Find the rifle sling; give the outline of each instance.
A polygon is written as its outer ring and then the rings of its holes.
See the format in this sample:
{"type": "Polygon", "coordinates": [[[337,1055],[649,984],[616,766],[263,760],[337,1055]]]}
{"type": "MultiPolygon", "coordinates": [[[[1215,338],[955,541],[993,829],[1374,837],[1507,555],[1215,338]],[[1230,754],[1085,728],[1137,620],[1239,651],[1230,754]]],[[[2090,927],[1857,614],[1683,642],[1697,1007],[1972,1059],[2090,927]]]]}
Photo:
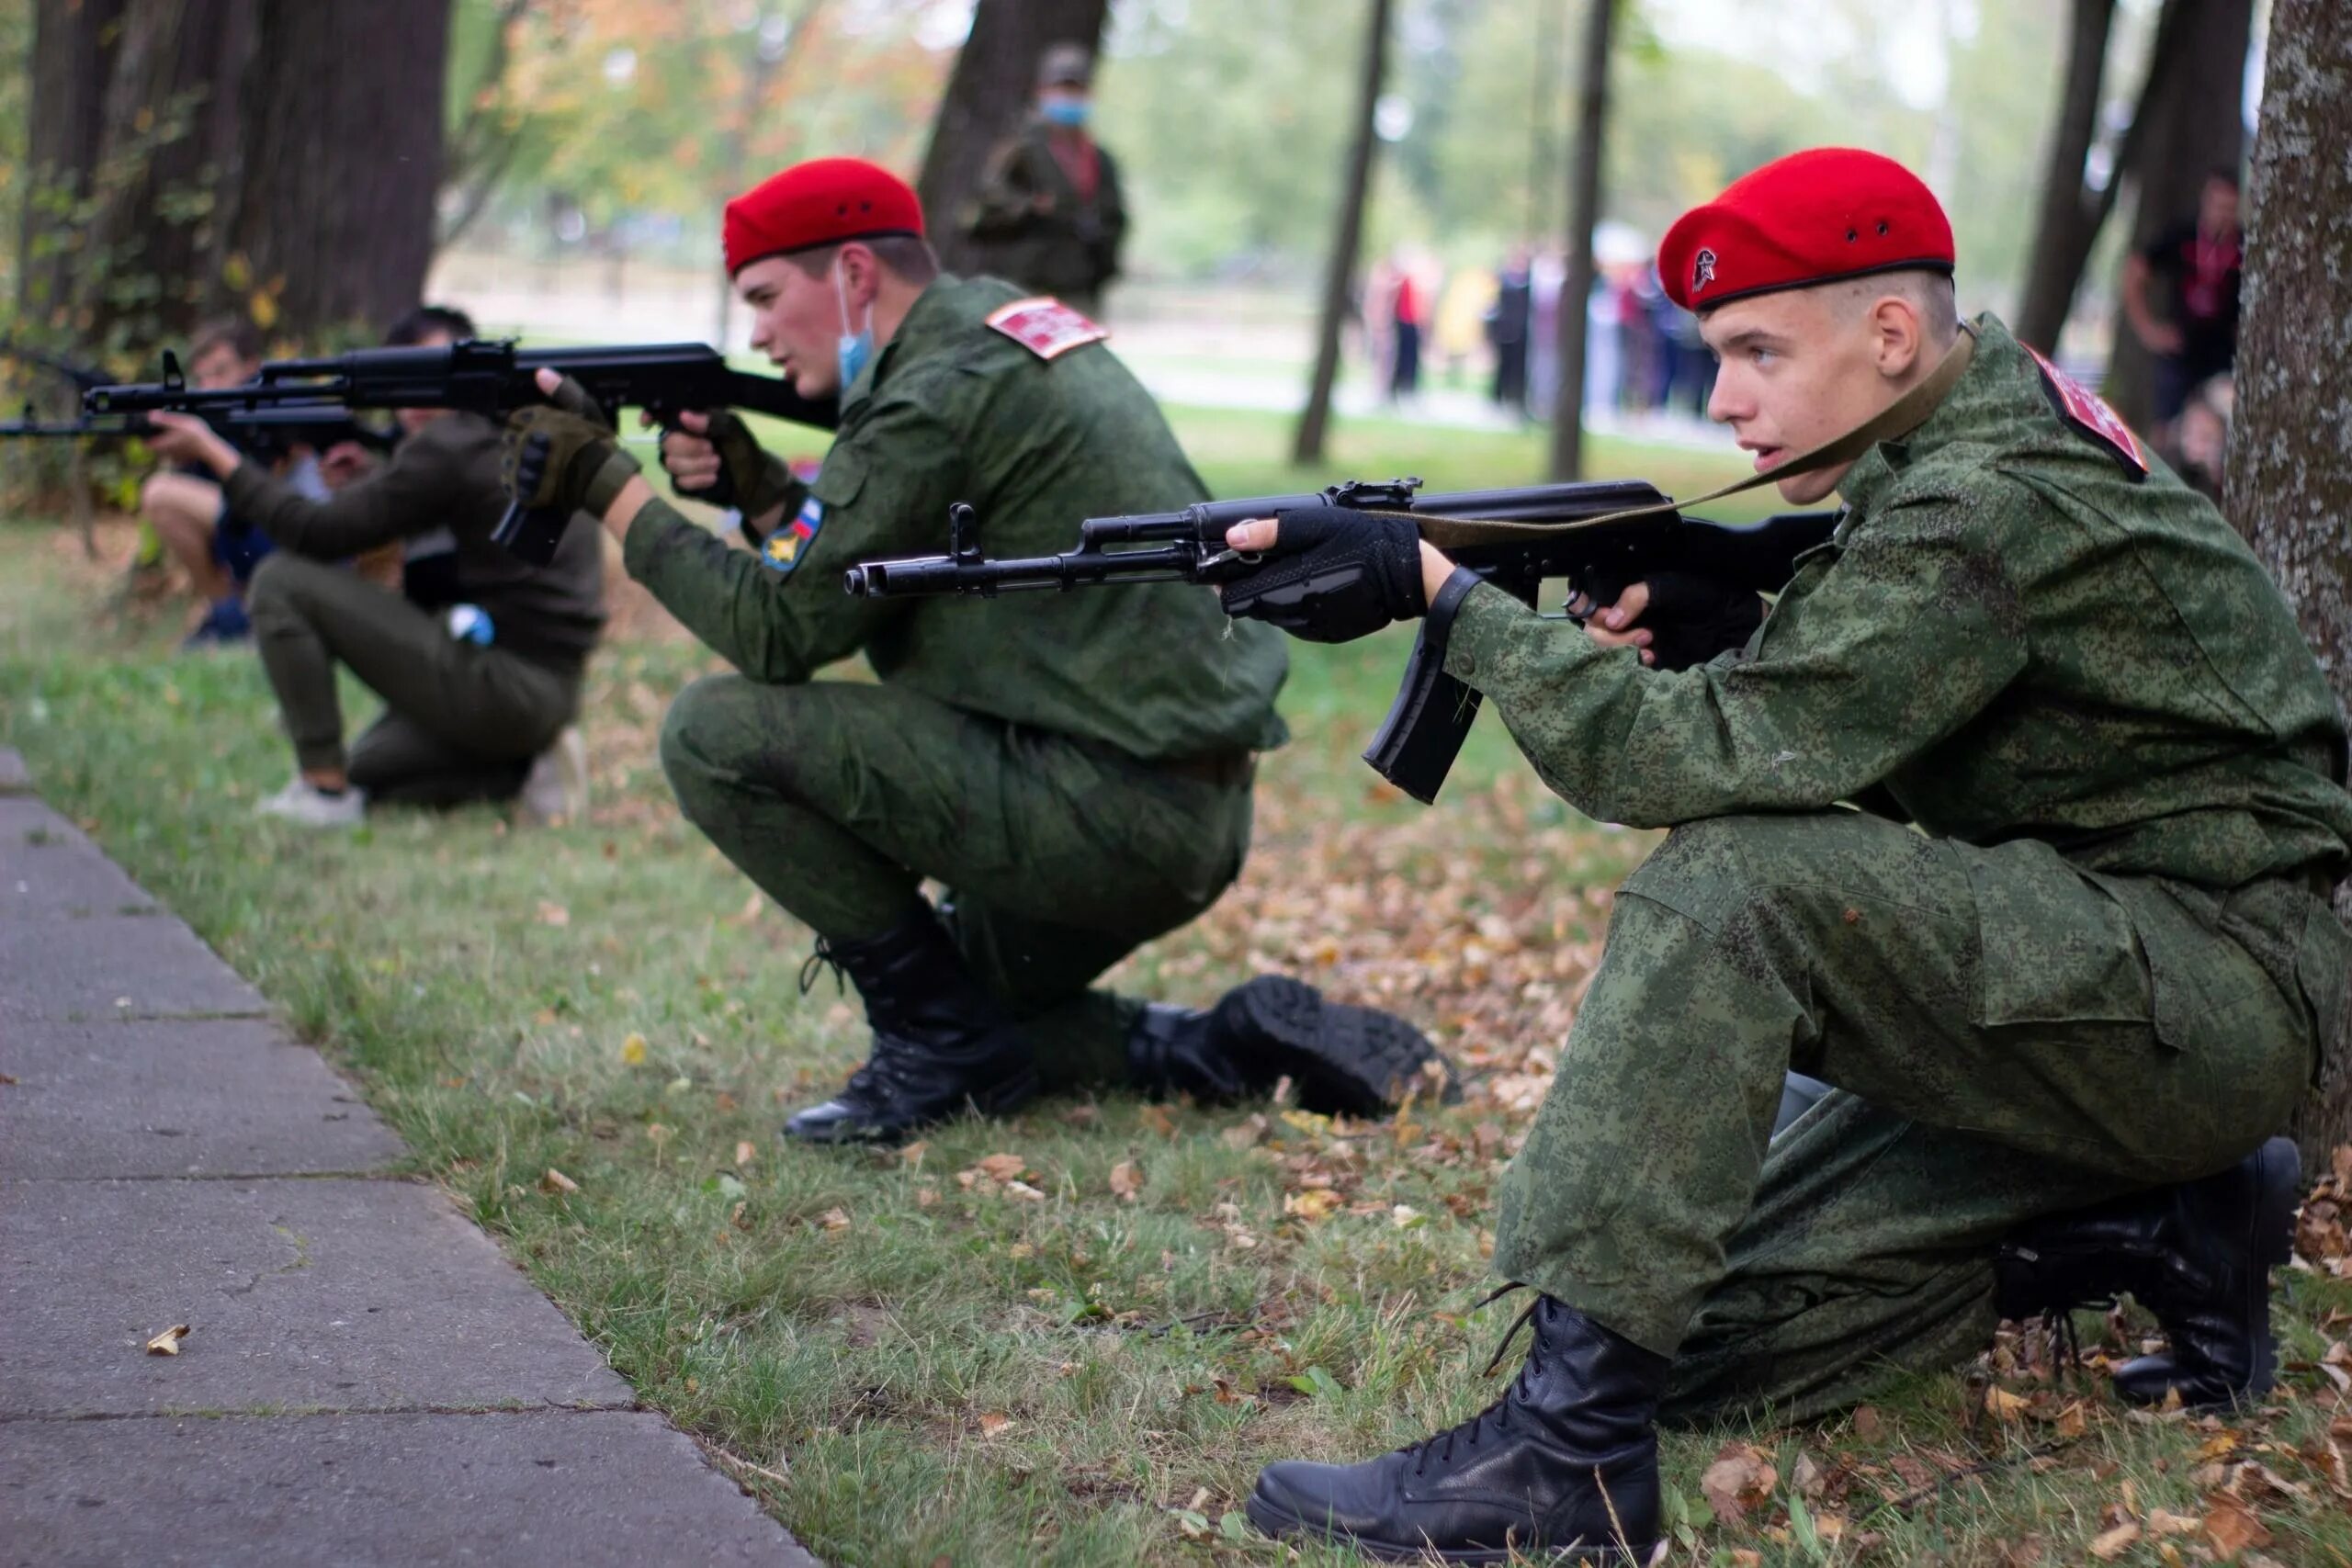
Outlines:
{"type": "Polygon", "coordinates": [[[1800,474],[1856,460],[1878,443],[1902,438],[1921,425],[1955,387],[1972,360],[1975,341],[1972,331],[1963,325],[1961,337],[1932,373],[1878,414],[1855,428],[1772,469],[1751,475],[1683,503],[1669,500],[1571,522],[1540,523],[1396,513],[1413,518],[1423,540],[1441,550],[1528,540],[1653,516],[1672,516],[1687,506],[1700,506],[1800,474]]]}

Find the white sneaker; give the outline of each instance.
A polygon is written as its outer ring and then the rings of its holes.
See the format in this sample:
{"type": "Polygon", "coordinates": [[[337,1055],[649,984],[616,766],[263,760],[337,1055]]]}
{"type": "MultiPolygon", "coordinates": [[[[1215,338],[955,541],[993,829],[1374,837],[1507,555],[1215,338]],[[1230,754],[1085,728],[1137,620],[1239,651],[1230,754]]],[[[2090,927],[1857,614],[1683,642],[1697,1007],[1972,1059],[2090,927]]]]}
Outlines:
{"type": "Polygon", "coordinates": [[[258,813],[312,827],[330,828],[359,825],[365,818],[365,793],[358,788],[347,786],[340,795],[328,795],[298,774],[278,792],[259,803],[258,813]]]}
{"type": "Polygon", "coordinates": [[[583,738],[576,726],[565,728],[551,747],[536,757],[520,794],[521,809],[532,821],[549,826],[584,821],[588,811],[590,778],[588,760],[583,738]]]}

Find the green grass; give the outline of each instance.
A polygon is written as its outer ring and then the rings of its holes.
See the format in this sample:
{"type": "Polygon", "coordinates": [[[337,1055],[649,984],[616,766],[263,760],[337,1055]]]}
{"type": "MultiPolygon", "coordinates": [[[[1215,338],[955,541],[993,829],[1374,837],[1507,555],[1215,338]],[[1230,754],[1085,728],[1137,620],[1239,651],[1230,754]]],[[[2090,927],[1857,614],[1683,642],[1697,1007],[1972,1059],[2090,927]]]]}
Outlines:
{"type": "MultiPolygon", "coordinates": [[[[41,790],[259,986],[412,1145],[416,1166],[495,1235],[641,1393],[701,1440],[820,1557],[862,1564],[1285,1561],[1283,1550],[1227,1529],[1259,1463],[1276,1456],[1363,1456],[1468,1414],[1500,1390],[1476,1374],[1505,1314],[1466,1314],[1484,1289],[1494,1190],[1605,926],[1610,892],[1651,840],[1588,825],[1536,787],[1493,720],[1483,722],[1437,810],[1404,803],[1354,760],[1394,682],[1401,642],[1299,649],[1284,705],[1298,739],[1262,772],[1259,844],[1244,884],[1204,920],[1131,960],[1121,982],[1194,1003],[1268,963],[1411,1013],[1471,1065],[1469,1101],[1393,1127],[1335,1129],[1275,1109],[1159,1111],[1119,1096],[946,1127],[904,1156],[785,1149],[773,1134],[786,1109],[837,1081],[863,1050],[853,1008],[796,984],[808,934],[767,907],[673,811],[651,745],[667,698],[710,660],[674,638],[624,643],[599,656],[588,696],[600,802],[588,824],[528,833],[489,812],[380,816],[357,833],[318,836],[256,822],[251,808],[289,766],[260,674],[248,656],[173,657],[170,626],[114,622],[53,526],[0,527],[0,742],[23,749],[41,790]],[[991,1155],[1013,1156],[1030,1198],[978,1172],[991,1155]]],[[[1673,1436],[1667,1449],[1678,1562],[2082,1562],[2109,1506],[2204,1513],[2199,1449],[2223,1437],[2178,1418],[2127,1418],[2086,1382],[2083,1435],[2062,1440],[2049,1388],[2023,1375],[2034,1413],[2005,1426],[1958,1375],[1891,1386],[1869,1432],[1852,1425],[1673,1436]],[[1770,1452],[1781,1483],[1738,1525],[1713,1524],[1698,1480],[1722,1444],[1737,1438],[1770,1452]],[[1922,1503],[1883,1505],[1975,1464],[1922,1503]],[[1804,1497],[1798,1456],[1826,1477],[1804,1497]]],[[[2243,1449],[2303,1494],[2254,1500],[2280,1562],[2352,1561],[2352,1518],[2316,1465],[2337,1395],[2317,1363],[2352,1303],[2342,1285],[2300,1274],[2290,1282],[2292,1371],[2274,1413],[2237,1426],[2243,1449]]],[[[1532,479],[1540,457],[1532,438],[1346,428],[1327,477],[1414,470],[1444,486],[1532,479]]],[[[1251,416],[1188,412],[1182,429],[1221,493],[1296,486],[1276,457],[1287,432],[1251,416]]],[[[1667,472],[1660,454],[1604,449],[1611,472],[1667,472]]],[[[1712,477],[1685,456],[1668,487],[1692,491],[1712,477]]],[[[2164,1558],[2153,1533],[2120,1562],[2194,1560],[2164,1558]]]]}

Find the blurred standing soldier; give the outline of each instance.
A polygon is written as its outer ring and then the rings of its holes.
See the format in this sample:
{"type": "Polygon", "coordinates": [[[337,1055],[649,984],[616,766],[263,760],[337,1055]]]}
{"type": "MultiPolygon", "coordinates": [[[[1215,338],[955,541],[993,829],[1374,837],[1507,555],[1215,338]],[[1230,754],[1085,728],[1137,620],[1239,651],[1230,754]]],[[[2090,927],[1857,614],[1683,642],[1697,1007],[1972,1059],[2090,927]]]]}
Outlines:
{"type": "MultiPolygon", "coordinates": [[[[576,818],[585,806],[586,761],[572,724],[584,669],[604,621],[602,543],[593,528],[572,528],[548,566],[527,566],[490,538],[505,508],[497,424],[478,414],[448,410],[400,410],[404,437],[385,467],[315,501],[259,468],[191,415],[154,413],[158,453],[209,468],[230,504],[277,547],[254,573],[249,606],[258,649],[296,752],[296,776],[261,806],[263,813],[321,828],[357,824],[370,800],[435,807],[516,795],[539,818],[576,818]],[[346,750],[336,672],[341,664],[385,700],[385,713],[346,750]],[[380,587],[336,563],[397,541],[409,546],[403,593],[380,587]]],[[[475,335],[462,312],[424,306],[397,322],[385,340],[391,346],[434,347],[475,335]]]]}
{"type": "Polygon", "coordinates": [[[1037,293],[1053,295],[1082,314],[1098,313],[1102,290],[1119,273],[1119,255],[1127,223],[1115,162],[1090,135],[1092,58],[1083,47],[1064,42],[1047,50],[1040,62],[1035,116],[1020,133],[1002,146],[991,160],[966,228],[970,237],[988,245],[989,270],[1037,293]]]}
{"type": "Polygon", "coordinates": [[[1392,357],[1386,392],[1391,401],[1417,396],[1419,386],[1423,326],[1426,311],[1424,288],[1408,261],[1398,261],[1395,270],[1395,286],[1389,297],[1392,357]]]}
{"type": "Polygon", "coordinates": [[[1989,1344],[1996,1324],[2129,1291],[2159,1319],[2170,1348],[2118,1368],[2112,1384],[2131,1403],[2221,1408],[2262,1397],[2276,1369],[2267,1272],[2288,1259],[2298,1185],[2295,1146],[2278,1133],[2341,1036],[2352,943],[2328,899],[2352,862],[2345,722],[2281,593],[2215,508],[2154,463],[2114,412],[2018,343],[1995,317],[1958,318],[1949,220],[1919,179],[1876,153],[1824,148],[1771,163],[1679,220],[1662,243],[1665,288],[1699,317],[1722,366],[1711,410],[1790,503],[1846,502],[1831,538],[1799,557],[1769,615],[1737,584],[1638,583],[1585,622],[1544,618],[1422,541],[1410,517],[1298,511],[1227,533],[1266,564],[1223,587],[1227,604],[1337,641],[1422,615],[1425,653],[1494,705],[1546,784],[1593,819],[1673,829],[1618,894],[1602,957],[1546,1099],[1502,1182],[1493,1266],[1530,1295],[1524,1370],[1488,1410],[1429,1439],[1363,1463],[1277,1462],[1261,1473],[1248,1512],[1266,1530],[1355,1543],[1385,1559],[1477,1562],[1574,1546],[1597,1562],[1646,1563],[1661,1529],[1656,1426],[1769,1408],[1781,1421],[1849,1405],[1889,1371],[1949,1368],[1989,1344]],[[1790,1067],[1837,1086],[1773,1138],[1790,1067]],[[1720,650],[1681,669],[1652,664],[1661,624],[1720,650]]]}
{"type": "Polygon", "coordinates": [[[2209,378],[2230,373],[2235,360],[2245,239],[2239,221],[2240,193],[2234,173],[2218,170],[2205,180],[2195,221],[2181,224],[2126,260],[2122,300],[2131,330],[2158,361],[2154,401],[2156,422],[2165,432],[2177,420],[2191,393],[2209,378]],[[2169,315],[2159,314],[2151,297],[2151,284],[2161,279],[2171,296],[2169,315]]]}
{"type": "Polygon", "coordinates": [[[1523,417],[1527,412],[1530,336],[1532,310],[1532,288],[1528,247],[1517,246],[1497,276],[1497,295],[1488,320],[1488,333],[1495,354],[1492,400],[1523,417]]]}
{"type": "Polygon", "coordinates": [[[1208,595],[1172,582],[1132,593],[902,600],[849,597],[841,587],[845,565],[942,547],[951,504],[968,501],[998,551],[1043,555],[1067,547],[1080,518],[1181,507],[1207,493],[1146,390],[1100,341],[1107,334],[1064,302],[1030,300],[1002,280],[942,275],[912,189],[863,160],[829,157],[790,167],[728,205],[723,229],[728,270],[755,318],[752,339],[808,398],[839,398],[841,424],[814,483],[801,483],[732,414],[685,414],[662,456],[680,490],[736,506],[756,551],[733,550],[656,497],[616,440],[551,374],[542,386],[566,404],[516,414],[510,441],[515,493],[535,505],[583,505],[621,539],[629,574],[736,670],[690,685],[669,710],[660,752],[684,811],[764,893],[818,933],[815,959],[845,975],[865,1003],[872,1055],[840,1093],[791,1117],[785,1135],[809,1144],[888,1143],[964,1111],[1008,1111],[1039,1090],[1125,1082],[1147,1093],[1226,1100],[1264,1091],[1287,1073],[1310,1109],[1374,1114],[1411,1087],[1442,1088],[1443,1062],[1411,1026],[1369,1009],[1327,1004],[1301,982],[1266,976],[1234,989],[1209,1013],[1130,1000],[1091,987],[1103,969],[1207,909],[1240,871],[1250,833],[1254,754],[1287,738],[1272,704],[1288,667],[1279,635],[1227,622],[1208,595]],[[813,680],[825,666],[860,653],[879,682],[813,680]],[[921,890],[931,877],[950,889],[937,907],[921,890]]]}

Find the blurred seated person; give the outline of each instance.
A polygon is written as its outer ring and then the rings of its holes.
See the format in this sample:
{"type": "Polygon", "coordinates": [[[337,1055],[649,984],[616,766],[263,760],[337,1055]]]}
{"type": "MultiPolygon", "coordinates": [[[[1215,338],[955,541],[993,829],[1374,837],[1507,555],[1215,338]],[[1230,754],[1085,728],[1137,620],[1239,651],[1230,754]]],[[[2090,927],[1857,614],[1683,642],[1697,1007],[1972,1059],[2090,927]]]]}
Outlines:
{"type": "MultiPolygon", "coordinates": [[[[272,547],[269,539],[232,511],[218,481],[200,465],[180,464],[152,474],[141,487],[138,511],[169,558],[180,566],[207,611],[183,645],[188,650],[242,642],[251,635],[243,597],[254,570],[272,547]]],[[[207,389],[233,386],[254,378],[262,361],[262,343],[258,330],[246,321],[228,320],[202,328],[190,345],[187,375],[191,385],[207,389]]],[[[297,492],[320,500],[327,493],[315,460],[309,453],[273,454],[261,443],[247,443],[247,455],[258,462],[275,462],[297,492]]]]}
{"type": "MultiPolygon", "coordinates": [[[[403,436],[389,462],[362,477],[339,446],[328,464],[346,482],[325,501],[306,496],[246,459],[198,419],[158,413],[157,450],[209,469],[233,508],[276,546],[254,573],[247,606],[258,650],[295,750],[297,774],[261,810],[312,827],[356,824],[370,802],[438,807],[519,797],[526,814],[543,820],[577,819],[585,812],[586,757],[573,725],[585,666],[604,624],[602,531],[573,527],[547,566],[526,564],[491,539],[507,502],[500,477],[500,424],[471,412],[399,410],[403,436]],[[346,750],[335,676],[339,663],[385,700],[385,711],[346,750]],[[393,592],[336,564],[393,543],[402,547],[402,591],[393,592]]],[[[471,321],[457,310],[422,306],[393,325],[387,345],[435,347],[475,335],[471,321]]]]}

